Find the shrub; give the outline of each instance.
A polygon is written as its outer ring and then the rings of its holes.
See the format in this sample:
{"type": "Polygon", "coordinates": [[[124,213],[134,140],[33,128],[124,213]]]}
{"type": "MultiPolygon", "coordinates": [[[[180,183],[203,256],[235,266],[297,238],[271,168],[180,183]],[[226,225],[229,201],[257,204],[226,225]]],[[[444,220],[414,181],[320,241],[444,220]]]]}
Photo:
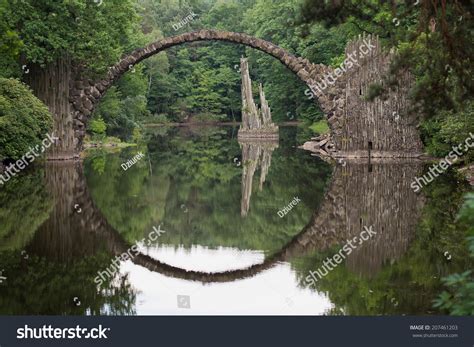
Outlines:
{"type": "Polygon", "coordinates": [[[26,85],[15,79],[10,79],[0,78],[0,161],[8,158],[16,160],[20,158],[33,147],[40,144],[52,127],[53,119],[46,106],[37,98],[33,95],[31,90],[26,85]]]}
{"type": "Polygon", "coordinates": [[[320,121],[313,123],[310,127],[311,130],[316,133],[321,135],[324,134],[328,133],[330,129],[326,121],[327,120],[320,120],[320,121]]]}
{"type": "Polygon", "coordinates": [[[120,144],[122,142],[120,138],[111,136],[108,136],[105,140],[106,143],[116,144],[120,144]]]}
{"type": "Polygon", "coordinates": [[[99,117],[92,119],[89,124],[89,130],[92,132],[93,138],[98,139],[104,139],[107,127],[107,126],[104,120],[99,116],[99,117]]]}
{"type": "Polygon", "coordinates": [[[160,114],[156,115],[156,113],[153,118],[153,121],[157,123],[169,123],[169,121],[165,114],[160,114]]]}
{"type": "Polygon", "coordinates": [[[141,141],[143,137],[139,127],[135,127],[133,130],[132,135],[132,141],[135,143],[137,143],[141,141]]]}
{"type": "MultiPolygon", "coordinates": [[[[474,133],[474,101],[469,101],[465,103],[464,108],[458,111],[440,111],[431,119],[424,122],[422,126],[422,133],[426,143],[428,153],[435,156],[445,156],[451,151],[453,146],[463,142],[468,138],[470,133],[474,133]]],[[[474,154],[472,150],[463,155],[463,159],[467,163],[474,161],[474,154]]]]}

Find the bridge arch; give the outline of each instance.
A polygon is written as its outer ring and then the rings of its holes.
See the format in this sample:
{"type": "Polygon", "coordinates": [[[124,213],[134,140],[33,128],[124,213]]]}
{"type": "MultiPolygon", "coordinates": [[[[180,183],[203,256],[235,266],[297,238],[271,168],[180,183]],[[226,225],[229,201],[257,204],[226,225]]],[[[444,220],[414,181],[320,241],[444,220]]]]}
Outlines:
{"type": "MultiPolygon", "coordinates": [[[[213,30],[200,30],[163,39],[136,50],[122,58],[119,62],[112,67],[104,78],[97,81],[82,80],[79,78],[70,92],[71,96],[70,100],[73,111],[73,119],[76,153],[81,150],[87,122],[95,107],[106,92],[121,76],[130,70],[133,66],[150,57],[164,51],[169,48],[187,43],[201,41],[222,41],[240,44],[262,51],[277,59],[311,88],[314,83],[315,77],[330,72],[332,68],[319,64],[313,64],[306,59],[293,55],[282,48],[270,42],[241,33],[213,30]]],[[[318,95],[317,100],[324,112],[330,117],[335,106],[327,95],[318,95]]]]}
{"type": "Polygon", "coordinates": [[[312,63],[306,59],[294,55],[270,42],[242,33],[212,30],[200,30],[163,39],[136,50],[123,58],[109,70],[105,77],[97,81],[84,80],[77,76],[69,91],[69,100],[70,104],[68,121],[62,125],[62,129],[66,128],[68,148],[78,155],[81,150],[88,120],[98,102],[115,81],[137,64],[145,59],[172,47],[187,43],[201,41],[224,41],[248,46],[273,56],[294,73],[310,88],[304,94],[313,97],[326,115],[330,131],[304,144],[303,148],[320,153],[324,156],[358,158],[364,157],[385,158],[399,157],[403,158],[420,157],[423,153],[423,147],[417,127],[417,115],[410,111],[411,103],[409,92],[414,80],[409,71],[403,71],[398,74],[399,85],[396,89],[389,88],[387,96],[370,101],[365,98],[369,93],[372,84],[386,84],[385,78],[389,72],[394,52],[384,52],[377,37],[363,35],[348,43],[345,52],[346,59],[336,68],[312,63]]]}

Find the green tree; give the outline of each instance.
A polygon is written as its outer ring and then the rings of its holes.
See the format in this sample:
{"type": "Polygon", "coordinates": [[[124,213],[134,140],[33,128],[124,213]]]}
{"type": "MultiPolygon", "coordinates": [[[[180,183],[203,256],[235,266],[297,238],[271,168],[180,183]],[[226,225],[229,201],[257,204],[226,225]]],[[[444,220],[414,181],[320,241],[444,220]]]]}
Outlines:
{"type": "MultiPolygon", "coordinates": [[[[10,76],[21,75],[20,65],[30,66],[29,80],[42,80],[53,74],[56,66],[61,65],[71,69],[80,68],[81,73],[92,78],[102,77],[107,71],[108,67],[118,62],[122,55],[145,45],[146,40],[140,29],[136,0],[110,0],[97,2],[88,0],[54,1],[10,0],[8,4],[0,3],[2,26],[2,36],[0,36],[0,53],[7,49],[9,54],[0,60],[0,75],[10,76]],[[16,71],[10,67],[12,58],[16,65],[16,71]],[[16,37],[21,37],[21,42],[17,42],[16,37]]],[[[140,68],[136,67],[137,73],[127,74],[118,84],[122,93],[119,100],[120,112],[114,115],[125,128],[118,131],[111,117],[102,116],[112,134],[120,134],[123,140],[129,137],[138,119],[147,117],[145,96],[146,82],[140,68]]],[[[65,79],[68,74],[61,74],[57,79],[65,79]]],[[[67,95],[65,90],[57,95],[67,95]]],[[[66,79],[61,85],[68,86],[66,79]]]]}
{"type": "Polygon", "coordinates": [[[92,119],[89,123],[89,130],[94,134],[92,135],[96,138],[101,139],[105,136],[105,131],[106,133],[107,126],[104,120],[99,116],[98,118],[92,119]]]}
{"type": "Polygon", "coordinates": [[[134,0],[111,0],[100,2],[82,0],[62,1],[53,1],[11,0],[11,5],[5,15],[9,17],[8,23],[11,30],[16,32],[21,37],[24,44],[21,51],[28,63],[36,63],[43,66],[62,58],[67,54],[74,62],[82,64],[87,67],[89,71],[102,74],[106,71],[107,67],[117,62],[124,50],[124,46],[133,34],[132,28],[139,21],[134,8],[134,0]]]}
{"type": "Polygon", "coordinates": [[[40,100],[35,97],[27,86],[14,79],[10,79],[0,78],[0,160],[7,158],[14,159],[18,159],[28,152],[30,148],[40,144],[50,130],[52,125],[52,117],[47,108],[40,100]]]}
{"type": "Polygon", "coordinates": [[[18,32],[14,30],[11,21],[11,17],[10,15],[12,11],[10,2],[6,0],[0,0],[0,73],[0,77],[9,77],[15,74],[17,66],[17,62],[23,43],[20,39],[18,32]]]}

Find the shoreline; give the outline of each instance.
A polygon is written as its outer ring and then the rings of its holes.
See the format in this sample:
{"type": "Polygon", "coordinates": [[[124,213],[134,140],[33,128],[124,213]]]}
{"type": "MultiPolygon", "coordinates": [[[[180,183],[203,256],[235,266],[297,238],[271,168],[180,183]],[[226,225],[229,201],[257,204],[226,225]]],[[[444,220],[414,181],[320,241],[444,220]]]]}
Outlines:
{"type": "MultiPolygon", "coordinates": [[[[171,123],[155,123],[143,124],[143,127],[162,127],[166,126],[175,127],[182,127],[205,126],[240,126],[242,122],[195,122],[181,123],[173,122],[171,123]]],[[[289,122],[274,123],[278,126],[295,126],[304,123],[299,121],[287,121],[289,122]]]]}
{"type": "Polygon", "coordinates": [[[137,144],[131,143],[106,143],[102,144],[92,143],[84,143],[83,147],[83,151],[89,149],[111,148],[113,149],[117,148],[121,148],[132,147],[137,146],[137,144]]]}

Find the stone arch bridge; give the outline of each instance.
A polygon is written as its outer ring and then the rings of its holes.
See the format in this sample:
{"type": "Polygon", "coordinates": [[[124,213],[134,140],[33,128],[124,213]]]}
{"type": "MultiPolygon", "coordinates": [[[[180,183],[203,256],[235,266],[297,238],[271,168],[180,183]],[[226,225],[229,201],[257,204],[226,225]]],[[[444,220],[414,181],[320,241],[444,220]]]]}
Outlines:
{"type": "Polygon", "coordinates": [[[360,37],[349,43],[346,48],[346,63],[339,68],[334,68],[320,64],[314,64],[306,59],[296,56],[270,42],[241,33],[212,30],[200,30],[163,39],[136,50],[124,57],[110,69],[104,78],[94,81],[86,79],[77,71],[71,71],[67,64],[58,64],[47,76],[46,83],[35,81],[33,77],[26,77],[35,94],[46,103],[55,117],[54,129],[59,141],[49,155],[49,159],[69,159],[77,156],[82,149],[87,123],[100,99],[113,84],[117,80],[134,66],[145,59],[177,45],[199,41],[224,41],[248,46],[269,54],[277,59],[300,78],[308,87],[303,97],[313,97],[326,115],[330,129],[330,135],[307,144],[306,148],[334,156],[355,157],[412,157],[420,155],[422,148],[418,133],[414,125],[414,120],[405,115],[409,105],[407,91],[411,83],[411,78],[407,73],[399,77],[401,87],[395,91],[390,91],[388,98],[368,103],[363,97],[372,83],[377,82],[382,84],[390,63],[391,53],[383,53],[377,37],[367,36],[360,37]],[[67,89],[55,82],[55,75],[67,76],[69,84],[67,89]]]}

